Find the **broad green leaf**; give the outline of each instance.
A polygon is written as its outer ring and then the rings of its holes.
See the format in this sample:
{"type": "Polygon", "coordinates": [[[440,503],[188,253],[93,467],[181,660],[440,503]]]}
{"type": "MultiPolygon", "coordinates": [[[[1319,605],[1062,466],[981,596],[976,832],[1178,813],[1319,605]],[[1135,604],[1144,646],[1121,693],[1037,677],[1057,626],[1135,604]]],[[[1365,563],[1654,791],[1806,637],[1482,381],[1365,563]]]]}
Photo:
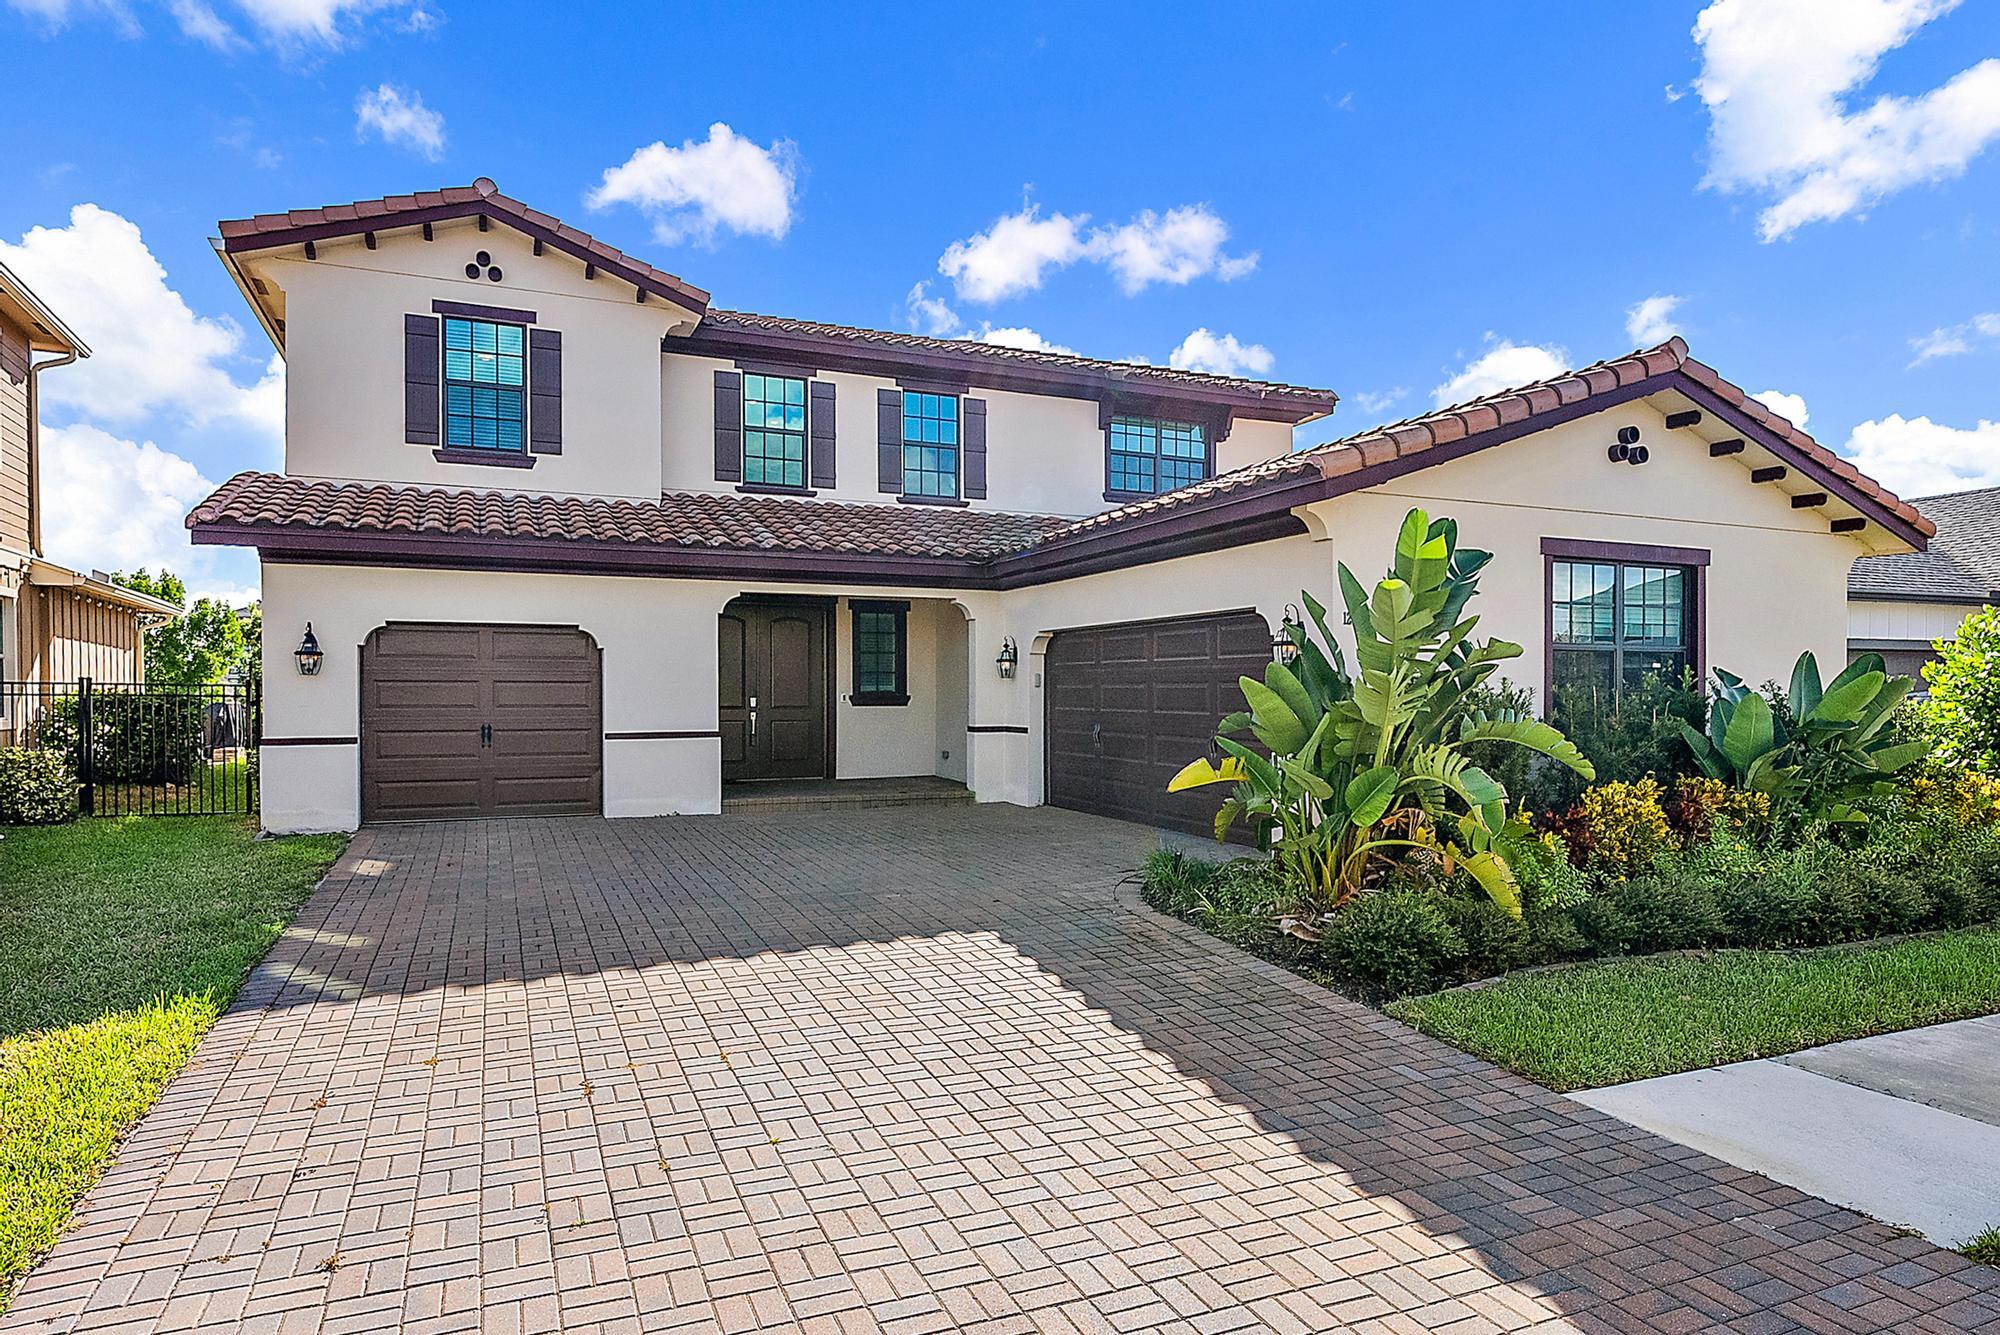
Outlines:
{"type": "Polygon", "coordinates": [[[1760,694],[1747,695],[1735,705],[1720,744],[1723,753],[1738,770],[1747,770],[1760,757],[1773,750],[1775,744],[1774,721],[1770,707],[1760,694]]]}
{"type": "Polygon", "coordinates": [[[1824,694],[1811,716],[1811,721],[1820,722],[1852,723],[1858,719],[1883,688],[1887,676],[1879,671],[1869,671],[1839,682],[1824,694]]]}
{"type": "Polygon", "coordinates": [[[1313,796],[1315,800],[1323,803],[1332,799],[1334,791],[1330,784],[1294,759],[1286,758],[1279,762],[1281,769],[1296,783],[1313,796]]]}
{"type": "Polygon", "coordinates": [[[1184,767],[1169,781],[1167,792],[1178,792],[1218,783],[1241,782],[1247,778],[1247,771],[1242,761],[1227,757],[1219,768],[1206,758],[1199,758],[1184,767]]]}
{"type": "Polygon", "coordinates": [[[1393,566],[1399,578],[1411,584],[1417,584],[1416,569],[1424,550],[1430,543],[1430,522],[1428,516],[1418,507],[1407,512],[1401,524],[1396,542],[1393,566]]]}
{"type": "Polygon", "coordinates": [[[1283,700],[1297,718],[1309,729],[1317,724],[1322,712],[1319,706],[1315,704],[1299,679],[1286,665],[1274,662],[1265,669],[1265,684],[1283,700]]]}
{"type": "Polygon", "coordinates": [[[1215,817],[1213,825],[1214,836],[1218,842],[1224,841],[1231,827],[1242,813],[1241,805],[1234,797],[1224,800],[1215,817]]]}
{"type": "Polygon", "coordinates": [[[1522,916],[1520,893],[1511,868],[1499,854],[1489,849],[1462,860],[1461,864],[1495,903],[1517,918],[1522,916]]]}
{"type": "Polygon", "coordinates": [[[1252,729],[1257,738],[1275,754],[1293,754],[1302,747],[1310,734],[1308,727],[1275,691],[1251,677],[1241,676],[1239,684],[1254,716],[1252,729]]]}
{"type": "Polygon", "coordinates": [[[1228,755],[1241,762],[1246,771],[1245,778],[1260,795],[1275,798],[1283,793],[1283,785],[1279,771],[1266,759],[1238,742],[1224,738],[1217,738],[1216,745],[1228,755]]]}
{"type": "Polygon", "coordinates": [[[1594,765],[1557,729],[1548,723],[1526,716],[1515,715],[1505,718],[1468,717],[1461,724],[1458,742],[1495,741],[1516,745],[1543,755],[1564,765],[1587,779],[1595,779],[1594,765]]]}
{"type": "Polygon", "coordinates": [[[1809,650],[1802,653],[1796,663],[1791,680],[1788,702],[1795,718],[1805,719],[1817,708],[1824,694],[1815,655],[1809,650]]]}
{"type": "Polygon", "coordinates": [[[1349,809],[1351,822],[1356,826],[1365,828],[1374,825],[1383,817],[1394,798],[1400,777],[1395,765],[1382,765],[1367,770],[1355,776],[1346,787],[1345,800],[1349,809]]]}
{"type": "Polygon", "coordinates": [[[1682,720],[1680,726],[1683,737],[1689,746],[1703,772],[1710,778],[1728,780],[1731,776],[1726,763],[1710,742],[1707,737],[1682,720]]]}
{"type": "Polygon", "coordinates": [[[1875,769],[1882,773],[1895,773],[1927,755],[1931,749],[1930,743],[1922,741],[1913,741],[1884,747],[1865,754],[1875,769]]]}

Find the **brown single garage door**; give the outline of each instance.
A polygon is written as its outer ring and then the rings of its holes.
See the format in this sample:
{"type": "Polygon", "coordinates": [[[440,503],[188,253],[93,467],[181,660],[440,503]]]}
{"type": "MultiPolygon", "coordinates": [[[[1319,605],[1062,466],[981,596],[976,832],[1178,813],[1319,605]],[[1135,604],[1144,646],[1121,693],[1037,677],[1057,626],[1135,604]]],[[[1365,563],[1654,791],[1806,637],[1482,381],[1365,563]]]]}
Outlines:
{"type": "Polygon", "coordinates": [[[362,813],[366,820],[410,820],[522,815],[597,814],[602,811],[601,655],[591,639],[575,628],[413,624],[391,624],[375,631],[362,648],[362,813]]]}
{"type": "Polygon", "coordinates": [[[1243,674],[1260,678],[1271,657],[1271,632],[1261,617],[1248,611],[1075,630],[1056,633],[1046,652],[1047,799],[1051,805],[1209,835],[1214,814],[1228,790],[1220,787],[1168,795],[1165,785],[1188,761],[1207,753],[1219,719],[1246,706],[1237,681],[1243,674]]]}

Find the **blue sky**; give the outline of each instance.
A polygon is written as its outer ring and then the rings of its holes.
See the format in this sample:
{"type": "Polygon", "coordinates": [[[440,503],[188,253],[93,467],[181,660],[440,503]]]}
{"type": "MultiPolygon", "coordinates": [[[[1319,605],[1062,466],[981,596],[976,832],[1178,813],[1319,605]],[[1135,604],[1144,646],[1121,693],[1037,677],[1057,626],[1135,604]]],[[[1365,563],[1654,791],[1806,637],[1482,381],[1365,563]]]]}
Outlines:
{"type": "Polygon", "coordinates": [[[239,468],[276,466],[281,372],[209,249],[216,219],[494,178],[503,190],[711,290],[720,305],[856,324],[1052,343],[1092,355],[1170,360],[1334,388],[1347,402],[1306,444],[1681,332],[1700,356],[1749,390],[1798,396],[1811,431],[1911,495],[2000,481],[2000,11],[1974,0],[1757,0],[1609,5],[1342,5],[562,7],[436,0],[0,0],[0,77],[29,115],[0,189],[0,256],[64,313],[100,356],[48,376],[51,556],[104,566],[172,562],[202,588],[244,593],[255,566],[239,554],[189,551],[177,525],[188,501],[239,468]]]}

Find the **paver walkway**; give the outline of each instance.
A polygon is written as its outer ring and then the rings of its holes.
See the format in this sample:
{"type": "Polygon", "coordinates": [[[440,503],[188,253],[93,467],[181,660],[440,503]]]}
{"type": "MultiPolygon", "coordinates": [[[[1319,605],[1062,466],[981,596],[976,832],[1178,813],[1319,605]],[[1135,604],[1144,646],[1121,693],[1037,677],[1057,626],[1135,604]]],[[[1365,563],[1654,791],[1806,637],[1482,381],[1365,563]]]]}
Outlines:
{"type": "Polygon", "coordinates": [[[18,1295],[5,1330],[494,1331],[752,1330],[1359,1331],[2000,1331],[2000,1274],[1539,1089],[1139,908],[1123,879],[1151,838],[1133,827],[1055,811],[951,807],[658,821],[510,821],[364,831],[85,1205],[82,1221],[18,1295]]]}

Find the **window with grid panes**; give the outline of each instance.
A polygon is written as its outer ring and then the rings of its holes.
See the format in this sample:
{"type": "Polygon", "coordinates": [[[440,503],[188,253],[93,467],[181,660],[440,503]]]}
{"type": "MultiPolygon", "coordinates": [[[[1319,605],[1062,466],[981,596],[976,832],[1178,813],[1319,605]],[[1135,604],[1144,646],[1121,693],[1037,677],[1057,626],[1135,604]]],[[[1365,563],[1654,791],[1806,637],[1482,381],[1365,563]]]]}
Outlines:
{"type": "Polygon", "coordinates": [[[1691,572],[1679,566],[1557,559],[1551,569],[1551,684],[1558,694],[1566,688],[1588,689],[1612,700],[1650,674],[1676,678],[1690,664],[1695,612],[1691,572]]]}
{"type": "Polygon", "coordinates": [[[748,484],[804,488],[806,479],[807,435],[806,381],[798,378],[748,373],[743,376],[743,481],[748,484]]]}
{"type": "Polygon", "coordinates": [[[959,399],[955,396],[907,390],[903,394],[903,494],[910,496],[956,498],[959,493],[959,399]]]}
{"type": "Polygon", "coordinates": [[[1117,416],[1112,418],[1109,430],[1109,487],[1112,492],[1151,495],[1171,491],[1205,479],[1208,475],[1208,454],[1204,427],[1195,423],[1117,416]]]}
{"type": "Polygon", "coordinates": [[[526,379],[524,333],[522,326],[458,317],[444,318],[445,445],[452,448],[489,449],[519,452],[526,449],[526,379]]]}
{"type": "Polygon", "coordinates": [[[850,605],[852,620],[853,656],[852,703],[859,705],[907,704],[907,603],[855,599],[850,605]]]}

